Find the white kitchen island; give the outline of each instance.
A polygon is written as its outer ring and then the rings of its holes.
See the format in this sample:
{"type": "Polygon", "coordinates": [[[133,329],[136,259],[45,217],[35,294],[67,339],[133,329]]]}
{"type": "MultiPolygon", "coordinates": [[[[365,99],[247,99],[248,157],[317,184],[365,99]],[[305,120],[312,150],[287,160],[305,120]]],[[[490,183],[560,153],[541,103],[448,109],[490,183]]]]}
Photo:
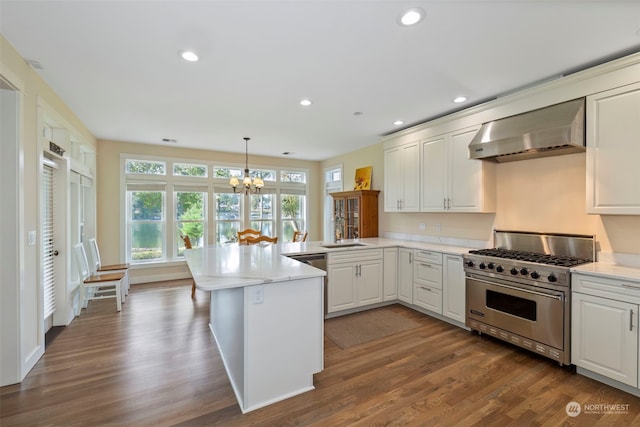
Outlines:
{"type": "Polygon", "coordinates": [[[185,251],[187,262],[198,289],[210,292],[210,326],[241,409],[245,413],[313,389],[313,374],[323,370],[324,271],[312,267],[281,255],[281,245],[251,245],[201,248],[185,251]]]}

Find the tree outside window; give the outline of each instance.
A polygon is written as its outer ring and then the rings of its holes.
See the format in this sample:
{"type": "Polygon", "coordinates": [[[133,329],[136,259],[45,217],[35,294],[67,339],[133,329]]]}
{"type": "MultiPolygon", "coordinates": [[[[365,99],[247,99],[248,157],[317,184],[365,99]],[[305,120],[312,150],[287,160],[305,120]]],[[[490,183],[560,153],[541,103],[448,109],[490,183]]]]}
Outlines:
{"type": "Polygon", "coordinates": [[[177,256],[184,256],[185,245],[183,241],[179,235],[184,235],[188,236],[193,247],[200,247],[204,246],[205,221],[206,192],[176,192],[176,225],[178,233],[176,237],[177,247],[177,256]]]}
{"type": "Polygon", "coordinates": [[[282,194],[280,211],[281,209],[282,237],[282,241],[292,241],[294,231],[302,231],[305,227],[304,218],[305,196],[304,195],[282,194]]]}

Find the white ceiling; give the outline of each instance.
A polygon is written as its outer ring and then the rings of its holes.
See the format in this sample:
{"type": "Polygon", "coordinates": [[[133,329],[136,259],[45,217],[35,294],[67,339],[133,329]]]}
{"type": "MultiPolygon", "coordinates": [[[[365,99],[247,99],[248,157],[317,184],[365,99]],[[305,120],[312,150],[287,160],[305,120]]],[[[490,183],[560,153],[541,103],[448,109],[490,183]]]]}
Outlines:
{"type": "Polygon", "coordinates": [[[377,143],[380,136],[443,114],[466,107],[525,86],[640,50],[640,1],[523,1],[448,0],[438,1],[306,1],[146,1],[74,1],[70,0],[24,1],[0,0],[0,31],[25,59],[38,61],[44,69],[37,71],[98,138],[163,145],[162,138],[177,139],[177,146],[244,153],[243,136],[251,137],[249,153],[282,157],[287,150],[297,159],[321,160],[377,143]],[[402,27],[396,23],[401,10],[417,5],[426,11],[426,18],[415,27],[402,27]],[[186,47],[198,51],[201,61],[187,64],[177,54],[186,47]],[[312,98],[314,105],[304,108],[298,103],[304,97],[312,98]],[[453,104],[452,99],[461,94],[469,99],[463,104],[453,104]],[[391,123],[399,118],[407,124],[399,127],[391,123]]]}

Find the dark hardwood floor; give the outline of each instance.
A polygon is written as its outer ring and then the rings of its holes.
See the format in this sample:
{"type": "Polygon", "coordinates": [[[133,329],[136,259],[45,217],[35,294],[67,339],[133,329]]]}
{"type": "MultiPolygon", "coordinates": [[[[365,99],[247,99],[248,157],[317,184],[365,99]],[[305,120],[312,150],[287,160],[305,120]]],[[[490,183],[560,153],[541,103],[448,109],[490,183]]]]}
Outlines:
{"type": "Polygon", "coordinates": [[[568,425],[611,426],[640,425],[640,399],[579,375],[548,360],[492,339],[476,335],[400,306],[392,306],[398,314],[418,320],[420,327],[344,350],[325,338],[325,370],[316,376],[314,390],[245,415],[241,414],[208,326],[208,295],[198,290],[195,301],[190,298],[191,280],[133,286],[121,313],[117,313],[112,300],[92,301],[83,314],[62,331],[48,347],[46,353],[22,383],[0,388],[0,425],[7,426],[306,426],[381,426],[385,425],[440,426],[547,426],[568,425]],[[564,408],[572,400],[584,405],[628,405],[628,410],[615,414],[602,409],[570,418],[564,408]]]}

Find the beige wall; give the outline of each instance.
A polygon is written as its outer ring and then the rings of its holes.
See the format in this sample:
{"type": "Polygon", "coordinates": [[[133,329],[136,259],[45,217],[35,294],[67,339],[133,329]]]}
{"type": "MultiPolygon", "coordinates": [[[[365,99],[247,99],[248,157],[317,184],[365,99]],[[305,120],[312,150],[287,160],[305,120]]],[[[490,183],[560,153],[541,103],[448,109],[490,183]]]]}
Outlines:
{"type": "MultiPolygon", "coordinates": [[[[120,190],[120,158],[121,153],[211,161],[244,165],[245,158],[243,154],[181,148],[135,143],[99,140],[98,144],[97,157],[97,209],[98,213],[97,224],[97,236],[105,262],[115,263],[120,261],[122,208],[120,190]]],[[[305,168],[309,170],[309,222],[308,226],[309,238],[314,240],[321,239],[322,213],[321,197],[320,193],[322,177],[319,162],[249,155],[249,167],[268,166],[286,166],[300,168],[305,168]]]]}
{"type": "MultiPolygon", "coordinates": [[[[586,162],[584,153],[507,163],[497,165],[497,206],[495,214],[435,213],[384,213],[382,201],[385,193],[380,192],[380,234],[385,232],[404,233],[419,236],[436,236],[483,240],[492,240],[492,229],[582,234],[595,234],[600,250],[606,252],[640,254],[640,216],[586,215],[586,162]],[[425,224],[425,231],[419,230],[419,224],[425,224]],[[440,224],[440,231],[435,227],[440,224]]],[[[383,190],[383,149],[381,143],[322,162],[324,168],[340,163],[344,164],[345,187],[351,184],[356,169],[363,166],[373,165],[373,188],[383,190]]]]}

